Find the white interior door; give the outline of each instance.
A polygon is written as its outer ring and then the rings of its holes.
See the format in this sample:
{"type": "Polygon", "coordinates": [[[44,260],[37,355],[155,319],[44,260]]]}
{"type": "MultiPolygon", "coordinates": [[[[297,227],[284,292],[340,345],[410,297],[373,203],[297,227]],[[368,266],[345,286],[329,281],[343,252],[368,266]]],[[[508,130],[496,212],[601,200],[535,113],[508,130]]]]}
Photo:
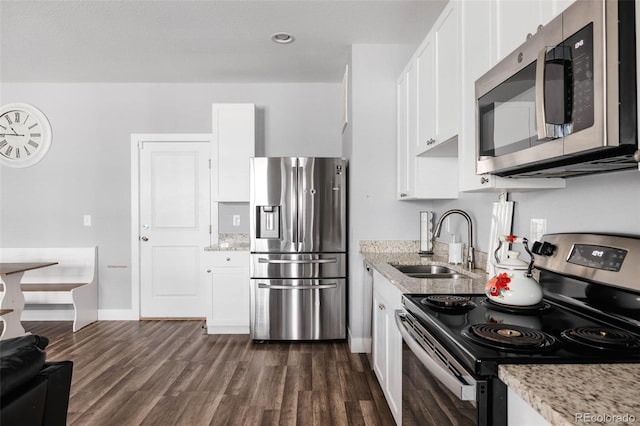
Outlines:
{"type": "Polygon", "coordinates": [[[210,185],[209,170],[210,144],[206,142],[143,142],[140,147],[139,183],[140,285],[140,317],[145,318],[172,318],[205,317],[204,283],[200,276],[200,260],[203,249],[210,244],[210,185]]]}

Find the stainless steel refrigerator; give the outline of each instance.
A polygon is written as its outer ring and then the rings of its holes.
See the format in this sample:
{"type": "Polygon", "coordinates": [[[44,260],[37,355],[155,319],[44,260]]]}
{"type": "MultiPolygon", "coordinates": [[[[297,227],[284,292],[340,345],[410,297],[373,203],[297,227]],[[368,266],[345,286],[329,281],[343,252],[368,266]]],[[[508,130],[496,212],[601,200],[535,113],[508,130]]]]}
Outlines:
{"type": "Polygon", "coordinates": [[[253,340],[313,340],[346,338],[347,251],[346,160],[335,158],[258,157],[251,159],[250,216],[251,281],[250,298],[250,333],[253,340]]]}

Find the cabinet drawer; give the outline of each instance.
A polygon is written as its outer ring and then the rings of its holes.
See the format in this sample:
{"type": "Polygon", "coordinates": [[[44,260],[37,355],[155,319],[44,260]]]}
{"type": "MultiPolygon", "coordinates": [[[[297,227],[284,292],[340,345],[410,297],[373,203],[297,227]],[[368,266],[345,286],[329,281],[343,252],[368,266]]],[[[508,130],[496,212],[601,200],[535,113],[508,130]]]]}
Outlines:
{"type": "Polygon", "coordinates": [[[215,268],[222,267],[240,267],[249,268],[249,252],[235,251],[211,251],[205,253],[205,267],[211,267],[215,268]]]}

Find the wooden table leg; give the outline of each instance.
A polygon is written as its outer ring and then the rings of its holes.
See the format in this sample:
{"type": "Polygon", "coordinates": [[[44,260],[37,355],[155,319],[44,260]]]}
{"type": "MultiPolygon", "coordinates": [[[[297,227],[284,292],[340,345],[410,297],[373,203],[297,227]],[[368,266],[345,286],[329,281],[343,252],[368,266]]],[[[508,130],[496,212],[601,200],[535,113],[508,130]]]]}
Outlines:
{"type": "Polygon", "coordinates": [[[6,314],[1,317],[4,323],[4,328],[0,340],[26,335],[26,333],[21,323],[21,316],[24,309],[24,297],[20,287],[20,283],[24,272],[3,274],[0,278],[4,284],[4,295],[0,301],[0,309],[8,309],[13,311],[6,314]]]}

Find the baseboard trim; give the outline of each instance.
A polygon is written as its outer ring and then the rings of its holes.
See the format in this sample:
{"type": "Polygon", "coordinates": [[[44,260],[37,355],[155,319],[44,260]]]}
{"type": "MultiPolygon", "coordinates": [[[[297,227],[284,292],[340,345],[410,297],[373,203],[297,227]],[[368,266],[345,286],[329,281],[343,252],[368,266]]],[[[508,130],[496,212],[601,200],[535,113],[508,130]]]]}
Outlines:
{"type": "Polygon", "coordinates": [[[138,313],[132,310],[128,309],[98,309],[98,320],[105,321],[139,321],[139,317],[138,313]]]}
{"type": "Polygon", "coordinates": [[[356,338],[351,335],[351,331],[349,328],[348,333],[348,339],[351,353],[371,353],[372,339],[369,337],[364,337],[356,338]]]}
{"type": "Polygon", "coordinates": [[[250,331],[248,326],[206,326],[207,334],[249,334],[250,331]]]}

